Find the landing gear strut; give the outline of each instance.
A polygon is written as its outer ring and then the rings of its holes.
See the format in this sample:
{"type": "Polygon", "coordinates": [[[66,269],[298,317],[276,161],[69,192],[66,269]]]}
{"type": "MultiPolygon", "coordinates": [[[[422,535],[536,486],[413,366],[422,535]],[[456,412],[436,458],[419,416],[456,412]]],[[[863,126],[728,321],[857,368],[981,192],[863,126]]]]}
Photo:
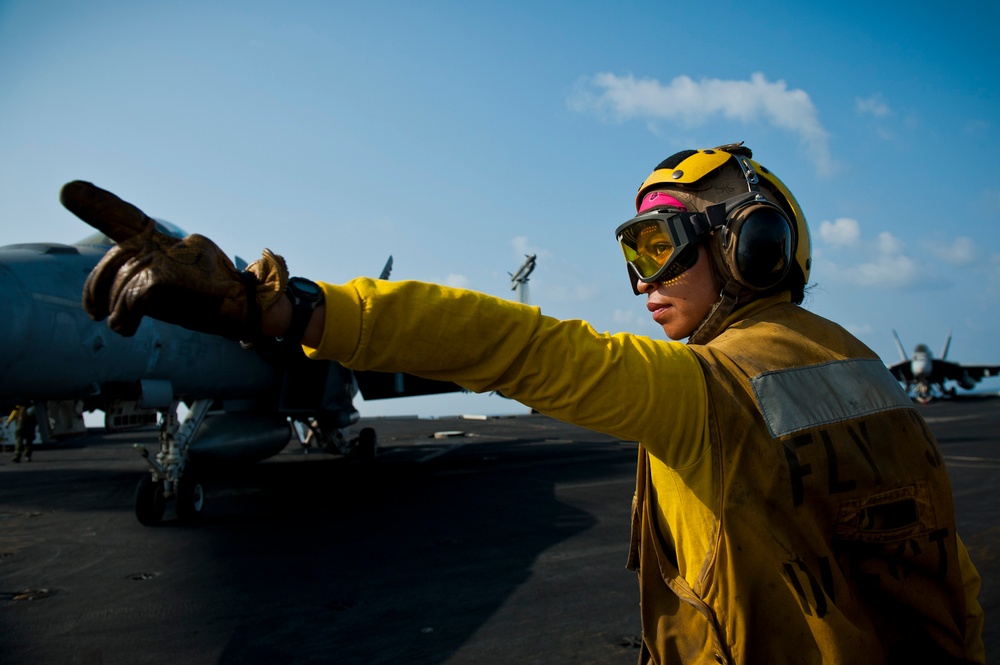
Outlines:
{"type": "Polygon", "coordinates": [[[306,421],[296,421],[308,431],[305,437],[301,437],[301,431],[296,429],[300,434],[300,438],[305,446],[311,445],[314,440],[330,454],[340,455],[359,462],[373,462],[377,456],[377,436],[375,430],[370,427],[363,428],[358,432],[358,436],[348,439],[344,434],[344,430],[338,427],[332,422],[322,416],[306,421]]]}
{"type": "Polygon", "coordinates": [[[146,526],[154,526],[162,520],[167,502],[175,500],[177,516],[181,521],[190,522],[200,519],[205,503],[204,489],[187,460],[187,448],[212,404],[212,400],[200,400],[195,402],[183,422],[179,425],[176,414],[177,401],[168,409],[161,411],[161,426],[159,438],[159,451],[153,456],[141,445],[135,445],[150,466],[150,472],[139,479],[135,494],[135,513],[139,522],[146,526]]]}

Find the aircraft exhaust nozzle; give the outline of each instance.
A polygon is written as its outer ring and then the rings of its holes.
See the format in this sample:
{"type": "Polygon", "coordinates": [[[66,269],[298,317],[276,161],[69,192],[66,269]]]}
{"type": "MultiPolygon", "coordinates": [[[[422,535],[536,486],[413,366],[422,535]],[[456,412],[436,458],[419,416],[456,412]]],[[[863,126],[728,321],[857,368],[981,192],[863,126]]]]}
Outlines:
{"type": "Polygon", "coordinates": [[[279,453],[290,442],[292,431],[286,418],[272,414],[257,414],[244,412],[219,414],[206,418],[188,450],[190,460],[199,465],[209,465],[243,463],[247,464],[263,460],[279,453]]]}

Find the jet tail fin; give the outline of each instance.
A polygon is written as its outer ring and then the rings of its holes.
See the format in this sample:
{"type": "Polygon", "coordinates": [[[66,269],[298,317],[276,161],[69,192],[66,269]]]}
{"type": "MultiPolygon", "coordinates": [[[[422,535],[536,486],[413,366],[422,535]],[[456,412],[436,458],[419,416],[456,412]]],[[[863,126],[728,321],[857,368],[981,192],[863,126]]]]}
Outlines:
{"type": "Polygon", "coordinates": [[[895,330],[892,330],[896,346],[900,354],[902,360],[904,361],[908,360],[908,359],[898,335],[895,330]]]}
{"type": "Polygon", "coordinates": [[[382,280],[388,280],[392,269],[393,262],[393,258],[390,254],[387,261],[380,274],[379,279],[382,280]]]}

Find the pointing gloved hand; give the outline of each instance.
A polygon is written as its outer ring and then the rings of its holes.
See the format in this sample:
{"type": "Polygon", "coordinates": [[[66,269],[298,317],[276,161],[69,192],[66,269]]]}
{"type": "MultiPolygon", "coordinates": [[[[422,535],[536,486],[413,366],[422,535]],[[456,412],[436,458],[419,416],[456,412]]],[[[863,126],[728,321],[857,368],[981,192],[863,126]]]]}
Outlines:
{"type": "Polygon", "coordinates": [[[284,259],[265,249],[261,258],[241,273],[218,246],[204,236],[190,235],[183,239],[173,238],[157,230],[155,222],[136,207],[87,182],[73,180],[61,189],[61,202],[66,208],[116,242],[89,275],[84,286],[83,306],[94,320],[108,319],[110,329],[127,337],[135,333],[144,315],[196,331],[220,335],[235,340],[253,341],[261,335],[261,314],[283,295],[289,277],[284,259]]]}

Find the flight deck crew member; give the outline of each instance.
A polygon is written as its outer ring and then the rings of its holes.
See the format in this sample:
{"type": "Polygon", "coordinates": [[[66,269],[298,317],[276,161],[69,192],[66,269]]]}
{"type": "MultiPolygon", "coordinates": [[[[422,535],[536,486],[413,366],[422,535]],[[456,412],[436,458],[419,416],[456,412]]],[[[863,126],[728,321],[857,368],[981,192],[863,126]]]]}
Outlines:
{"type": "Polygon", "coordinates": [[[482,392],[495,390],[556,418],[640,444],[629,564],[638,574],[641,598],[642,663],[983,663],[982,610],[978,602],[979,577],[957,533],[949,478],[938,446],[927,425],[876,355],[842,328],[800,307],[810,270],[810,242],[804,215],[787,187],[739,143],[713,149],[681,151],[659,164],[638,190],[635,216],[616,228],[632,287],[672,342],[629,334],[598,334],[586,322],[556,320],[527,305],[434,284],[357,279],[339,286],[289,277],[283,260],[268,250],[242,274],[210,240],[195,235],[181,241],[158,234],[140,210],[85,182],[69,183],[62,200],[71,211],[120,242],[91,273],[84,290],[85,308],[123,334],[132,335],[144,315],[249,342],[266,335],[301,341],[308,356],[333,360],[355,369],[408,372],[482,392]]]}
{"type": "Polygon", "coordinates": [[[26,462],[31,462],[34,440],[36,435],[37,419],[34,405],[17,405],[8,418],[8,424],[13,420],[15,424],[15,440],[13,462],[20,463],[23,454],[26,462]]]}

